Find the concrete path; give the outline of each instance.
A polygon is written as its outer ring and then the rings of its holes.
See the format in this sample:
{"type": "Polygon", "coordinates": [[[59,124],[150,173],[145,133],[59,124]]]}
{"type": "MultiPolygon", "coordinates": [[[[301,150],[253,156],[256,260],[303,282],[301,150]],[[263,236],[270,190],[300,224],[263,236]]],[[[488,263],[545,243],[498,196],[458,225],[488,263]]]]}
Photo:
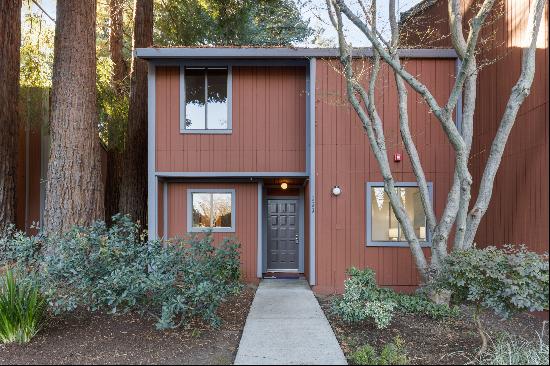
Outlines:
{"type": "Polygon", "coordinates": [[[257,365],[274,364],[283,365],[306,364],[339,365],[347,364],[344,355],[330,326],[313,293],[305,280],[282,280],[264,280],[260,283],[247,319],[235,361],[235,365],[257,365]]]}

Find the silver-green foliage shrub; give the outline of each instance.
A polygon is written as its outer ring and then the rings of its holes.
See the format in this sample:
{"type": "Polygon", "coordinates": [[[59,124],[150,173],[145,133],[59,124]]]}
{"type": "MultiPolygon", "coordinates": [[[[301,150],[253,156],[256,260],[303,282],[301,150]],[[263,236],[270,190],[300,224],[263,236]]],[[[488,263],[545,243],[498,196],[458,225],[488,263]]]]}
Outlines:
{"type": "Polygon", "coordinates": [[[179,326],[194,317],[199,317],[217,326],[219,322],[216,312],[219,306],[227,297],[240,289],[239,243],[234,239],[227,239],[218,245],[214,245],[212,233],[198,235],[168,243],[159,241],[148,241],[140,227],[125,216],[118,215],[113,218],[113,224],[110,228],[103,222],[99,221],[88,227],[75,227],[63,235],[30,237],[14,235],[15,242],[24,242],[23,248],[37,246],[50,249],[45,251],[29,249],[19,250],[14,249],[2,258],[5,263],[16,263],[16,267],[38,283],[47,300],[52,311],[57,314],[83,308],[92,311],[103,310],[115,313],[130,311],[140,311],[154,314],[158,321],[156,326],[161,329],[179,326]]]}
{"type": "Polygon", "coordinates": [[[505,318],[514,313],[524,311],[537,311],[548,310],[549,304],[549,271],[548,254],[541,255],[527,250],[525,246],[505,246],[502,250],[492,246],[482,249],[473,248],[465,250],[455,250],[446,258],[442,268],[434,278],[429,287],[437,291],[441,290],[450,291],[453,295],[453,301],[460,303],[470,303],[482,308],[493,310],[497,314],[505,318]]]}
{"type": "Polygon", "coordinates": [[[544,341],[544,337],[540,335],[538,341],[531,341],[507,334],[501,334],[490,346],[487,352],[480,357],[479,364],[490,365],[549,365],[549,347],[548,343],[544,341]]]}
{"type": "Polygon", "coordinates": [[[333,303],[333,312],[345,321],[350,322],[359,322],[371,319],[379,329],[384,328],[390,325],[394,312],[423,314],[435,318],[442,318],[450,316],[454,316],[458,314],[458,308],[452,307],[442,304],[435,304],[423,295],[419,294],[410,295],[397,293],[391,289],[377,287],[375,272],[371,269],[360,270],[352,267],[348,271],[349,278],[344,282],[344,292],[342,296],[335,299],[333,303]]]}

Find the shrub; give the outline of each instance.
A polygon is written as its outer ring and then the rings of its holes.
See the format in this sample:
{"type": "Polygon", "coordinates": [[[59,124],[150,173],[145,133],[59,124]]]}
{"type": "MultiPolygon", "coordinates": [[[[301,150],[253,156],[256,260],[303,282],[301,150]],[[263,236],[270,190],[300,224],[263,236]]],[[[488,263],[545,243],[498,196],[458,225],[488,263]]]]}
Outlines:
{"type": "Polygon", "coordinates": [[[0,341],[3,343],[10,343],[14,342],[25,343],[29,342],[34,335],[38,332],[43,320],[46,304],[38,288],[30,283],[23,283],[17,280],[12,270],[6,272],[4,276],[0,281],[0,341]]]}
{"type": "Polygon", "coordinates": [[[483,342],[481,352],[486,349],[487,341],[479,316],[481,309],[485,308],[493,311],[504,319],[513,313],[524,311],[540,311],[548,309],[549,299],[549,272],[548,255],[540,255],[529,251],[523,246],[518,247],[506,246],[503,250],[492,247],[481,249],[474,248],[454,251],[445,259],[442,268],[429,285],[433,291],[451,291],[453,301],[459,303],[469,303],[475,305],[474,319],[483,342]]]}
{"type": "Polygon", "coordinates": [[[57,314],[82,308],[92,311],[105,310],[115,313],[134,311],[148,312],[156,317],[158,328],[176,327],[195,317],[199,317],[216,326],[219,322],[216,312],[218,307],[227,297],[240,289],[240,276],[239,245],[235,239],[227,239],[215,247],[212,234],[208,233],[170,242],[148,241],[140,227],[125,216],[119,215],[113,217],[113,224],[110,228],[103,222],[97,222],[88,227],[75,227],[68,232],[57,236],[28,238],[22,237],[28,247],[40,246],[48,249],[44,255],[28,255],[35,250],[28,250],[4,259],[14,261],[16,268],[29,272],[36,280],[46,297],[52,311],[57,314]]]}
{"type": "Polygon", "coordinates": [[[406,365],[409,363],[403,343],[400,337],[396,337],[393,342],[386,344],[383,348],[379,355],[373,346],[367,344],[361,347],[350,355],[350,360],[353,364],[360,365],[406,365]]]}
{"type": "Polygon", "coordinates": [[[409,295],[397,293],[391,289],[381,288],[377,287],[375,272],[370,269],[360,270],[356,268],[350,268],[348,271],[349,279],[346,280],[344,286],[344,294],[333,302],[333,312],[347,322],[360,322],[371,318],[379,329],[387,327],[390,323],[394,312],[423,314],[435,318],[442,318],[450,316],[454,316],[458,314],[458,308],[440,304],[435,304],[422,294],[409,295]]]}
{"type": "Polygon", "coordinates": [[[548,365],[549,350],[549,346],[539,334],[539,340],[535,342],[526,340],[506,333],[499,336],[493,344],[489,348],[487,352],[480,357],[479,364],[492,365],[548,365]]]}

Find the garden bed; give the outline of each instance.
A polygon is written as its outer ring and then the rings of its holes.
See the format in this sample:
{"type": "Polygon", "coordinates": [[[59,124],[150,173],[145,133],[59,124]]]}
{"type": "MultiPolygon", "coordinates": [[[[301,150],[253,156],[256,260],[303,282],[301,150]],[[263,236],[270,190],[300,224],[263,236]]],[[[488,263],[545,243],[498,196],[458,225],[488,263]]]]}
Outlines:
{"type": "MultiPolygon", "coordinates": [[[[386,329],[377,329],[372,323],[366,322],[355,324],[349,324],[331,314],[331,307],[332,297],[320,297],[318,299],[347,358],[362,345],[369,344],[378,349],[390,342],[398,335],[404,342],[404,347],[411,364],[464,364],[472,361],[480,345],[480,339],[468,310],[464,308],[460,317],[440,320],[417,314],[395,314],[391,323],[386,329]]],[[[481,316],[490,336],[494,338],[500,333],[505,332],[519,336],[527,339],[538,340],[537,332],[541,333],[543,325],[542,319],[526,314],[516,316],[504,321],[488,312],[481,316]]],[[[548,330],[544,340],[548,343],[548,330]]]]}
{"type": "Polygon", "coordinates": [[[200,321],[195,321],[185,328],[165,331],[156,330],[155,321],[133,313],[115,316],[107,314],[93,313],[83,313],[50,319],[36,337],[27,345],[0,345],[0,364],[231,364],[234,359],[248,313],[256,290],[247,286],[239,295],[229,298],[217,311],[223,322],[219,328],[213,328],[200,321]]]}

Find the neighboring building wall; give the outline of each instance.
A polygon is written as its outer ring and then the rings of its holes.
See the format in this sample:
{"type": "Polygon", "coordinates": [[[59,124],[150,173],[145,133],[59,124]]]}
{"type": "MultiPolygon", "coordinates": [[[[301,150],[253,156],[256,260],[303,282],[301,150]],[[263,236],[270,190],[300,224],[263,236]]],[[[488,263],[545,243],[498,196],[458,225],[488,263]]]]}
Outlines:
{"type": "MultiPolygon", "coordinates": [[[[317,282],[316,291],[326,293],[335,291],[342,292],[347,269],[352,266],[373,268],[376,272],[379,284],[392,287],[402,291],[411,291],[418,283],[418,276],[409,248],[385,247],[366,247],[365,227],[366,223],[366,182],[382,182],[377,163],[371,151],[369,142],[358,117],[347,101],[345,83],[341,76],[339,61],[318,59],[316,79],[316,200],[315,204],[316,220],[316,264],[317,282]],[[342,189],[342,194],[336,198],[331,193],[331,188],[338,184],[342,189]]],[[[411,128],[428,180],[433,182],[433,196],[436,213],[441,215],[453,173],[453,155],[452,150],[437,120],[429,112],[427,107],[418,95],[410,91],[408,101],[411,128]]],[[[408,158],[404,152],[399,132],[396,89],[393,74],[384,66],[381,72],[377,89],[377,105],[384,124],[388,153],[395,179],[401,182],[415,181],[408,158]],[[395,152],[400,152],[403,156],[403,162],[394,163],[392,157],[395,152]]],[[[440,102],[447,100],[455,73],[455,59],[414,59],[406,61],[406,68],[426,83],[440,102]]]]}
{"type": "MultiPolygon", "coordinates": [[[[226,237],[236,237],[241,244],[241,267],[244,280],[248,282],[257,282],[257,250],[258,234],[257,230],[258,198],[257,183],[202,183],[180,182],[167,182],[167,190],[167,234],[167,238],[182,237],[187,236],[187,189],[235,189],[235,232],[231,233],[213,233],[214,239],[217,244],[226,237]]],[[[162,182],[159,186],[159,235],[163,236],[164,218],[164,210],[162,198],[164,186],[162,182]]]]}
{"type": "MultiPolygon", "coordinates": [[[[541,25],[537,43],[536,62],[536,72],[530,96],[526,99],[518,114],[515,126],[510,136],[496,180],[492,199],[487,213],[481,223],[476,239],[479,246],[526,243],[532,250],[540,252],[549,251],[549,117],[548,70],[549,66],[548,41],[548,4],[541,25]]],[[[525,28],[529,13],[529,0],[499,0],[495,6],[495,12],[502,15],[492,19],[482,34],[492,40],[484,44],[478,60],[493,61],[479,72],[473,146],[470,167],[474,180],[473,198],[475,199],[490,147],[512,88],[516,82],[520,72],[522,48],[525,44],[525,28]],[[495,37],[488,37],[494,31],[495,37]]],[[[408,36],[407,45],[446,47],[450,46],[447,6],[447,1],[441,0],[417,15],[418,21],[407,22],[408,36]],[[426,29],[426,23],[437,29],[433,36],[438,40],[419,40],[417,30],[426,29]]],[[[471,5],[473,1],[464,1],[465,25],[472,14],[471,5]]]]}
{"type": "Polygon", "coordinates": [[[179,127],[180,116],[179,67],[156,67],[156,161],[157,171],[166,172],[306,172],[305,150],[306,139],[305,102],[305,67],[244,67],[232,66],[232,122],[233,130],[231,134],[181,134],[179,127]]]}

